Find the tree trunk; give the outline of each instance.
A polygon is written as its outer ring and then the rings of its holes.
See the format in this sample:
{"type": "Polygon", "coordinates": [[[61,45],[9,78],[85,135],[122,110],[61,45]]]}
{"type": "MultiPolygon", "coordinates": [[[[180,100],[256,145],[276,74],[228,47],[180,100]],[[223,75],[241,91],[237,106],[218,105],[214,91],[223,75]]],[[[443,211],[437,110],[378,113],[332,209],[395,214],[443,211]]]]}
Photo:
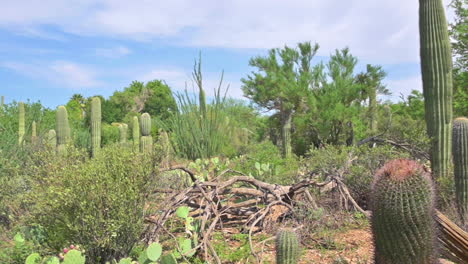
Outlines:
{"type": "Polygon", "coordinates": [[[371,135],[375,135],[377,131],[377,96],[376,87],[371,87],[369,93],[369,110],[368,108],[369,113],[370,123],[370,127],[371,135]]]}
{"type": "Polygon", "coordinates": [[[292,111],[286,111],[282,113],[281,113],[282,139],[282,149],[283,157],[287,158],[291,156],[292,151],[291,142],[291,131],[292,115],[293,115],[292,111]]]}

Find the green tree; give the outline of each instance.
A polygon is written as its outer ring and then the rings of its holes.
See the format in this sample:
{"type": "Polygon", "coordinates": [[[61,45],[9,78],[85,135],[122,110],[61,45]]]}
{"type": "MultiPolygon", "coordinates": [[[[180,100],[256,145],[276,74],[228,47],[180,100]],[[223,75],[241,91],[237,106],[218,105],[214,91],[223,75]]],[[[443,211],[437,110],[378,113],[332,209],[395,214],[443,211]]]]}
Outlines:
{"type": "Polygon", "coordinates": [[[284,156],[287,157],[291,155],[291,137],[292,119],[296,111],[303,109],[308,105],[311,93],[312,79],[314,75],[314,68],[311,68],[311,62],[319,47],[318,43],[313,45],[310,42],[298,43],[297,49],[286,46],[282,49],[271,49],[266,56],[258,56],[250,59],[249,65],[258,69],[255,73],[254,70],[246,79],[242,78],[243,85],[242,88],[245,96],[253,101],[259,106],[268,110],[273,110],[277,111],[280,117],[282,150],[284,156]]]}
{"type": "Polygon", "coordinates": [[[167,84],[160,80],[156,80],[146,83],[145,87],[148,91],[148,97],[145,101],[143,109],[143,112],[146,112],[153,116],[163,120],[168,119],[169,115],[177,111],[177,106],[173,96],[170,88],[167,84]]]}

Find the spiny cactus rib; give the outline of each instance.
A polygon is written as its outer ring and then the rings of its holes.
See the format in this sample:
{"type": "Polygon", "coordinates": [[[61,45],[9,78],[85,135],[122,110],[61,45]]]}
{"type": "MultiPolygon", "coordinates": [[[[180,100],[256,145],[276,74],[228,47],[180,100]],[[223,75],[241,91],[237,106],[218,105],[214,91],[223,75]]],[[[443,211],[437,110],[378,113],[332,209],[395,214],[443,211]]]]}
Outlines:
{"type": "Polygon", "coordinates": [[[137,116],[135,116],[133,117],[132,130],[133,144],[135,149],[138,149],[139,145],[140,135],[140,128],[139,121],[137,116]]]}
{"type": "Polygon", "coordinates": [[[454,120],[453,125],[453,153],[454,171],[455,185],[457,208],[462,221],[466,230],[468,223],[468,118],[461,117],[454,120]]]}
{"type": "Polygon", "coordinates": [[[31,139],[31,143],[36,144],[37,142],[37,138],[36,123],[37,122],[33,121],[32,126],[31,139]]]}
{"type": "Polygon", "coordinates": [[[66,108],[63,106],[59,106],[57,110],[56,119],[56,123],[57,145],[57,150],[59,154],[65,154],[66,152],[66,146],[68,143],[70,139],[70,129],[68,119],[68,114],[66,108]]]}
{"type": "Polygon", "coordinates": [[[420,51],[423,89],[425,103],[425,116],[428,134],[431,139],[431,165],[433,173],[436,178],[448,175],[451,155],[451,138],[452,134],[451,130],[452,114],[452,60],[450,43],[448,35],[448,28],[443,5],[442,0],[419,0],[420,51]]]}
{"type": "Polygon", "coordinates": [[[19,102],[18,106],[19,112],[19,119],[18,138],[18,144],[20,145],[24,144],[25,126],[25,109],[24,104],[23,102],[19,102]]]}
{"type": "Polygon", "coordinates": [[[141,132],[142,136],[150,136],[151,132],[151,118],[149,114],[148,113],[144,113],[143,115],[142,113],[140,125],[141,127],[141,132]]]}
{"type": "Polygon", "coordinates": [[[49,130],[47,138],[47,143],[51,148],[55,150],[57,143],[56,134],[55,130],[51,129],[52,130],[49,130]]]}
{"type": "Polygon", "coordinates": [[[296,233],[292,230],[287,229],[283,229],[278,232],[276,236],[276,264],[295,264],[298,262],[299,252],[299,241],[296,233]]]}
{"type": "Polygon", "coordinates": [[[395,264],[399,263],[430,264],[437,263],[435,228],[433,216],[435,212],[434,205],[434,193],[430,174],[417,162],[410,160],[394,160],[385,164],[376,174],[371,193],[372,211],[372,227],[375,250],[375,263],[386,263],[395,264]]]}
{"type": "Polygon", "coordinates": [[[93,97],[91,103],[91,138],[92,156],[95,157],[99,151],[101,147],[101,119],[102,121],[101,112],[101,103],[99,98],[97,97],[93,97]]]}
{"type": "Polygon", "coordinates": [[[128,125],[126,124],[122,124],[120,125],[119,126],[120,142],[120,143],[125,144],[127,141],[127,137],[128,125]]]}
{"type": "Polygon", "coordinates": [[[143,153],[151,153],[153,148],[153,140],[152,136],[142,136],[140,140],[140,151],[143,153]]]}

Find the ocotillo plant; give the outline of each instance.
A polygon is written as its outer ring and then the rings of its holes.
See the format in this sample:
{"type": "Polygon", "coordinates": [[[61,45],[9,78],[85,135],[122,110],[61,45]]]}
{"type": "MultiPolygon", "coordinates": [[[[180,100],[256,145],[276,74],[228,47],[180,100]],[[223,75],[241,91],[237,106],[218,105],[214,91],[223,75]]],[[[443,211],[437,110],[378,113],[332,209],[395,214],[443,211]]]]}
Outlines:
{"type": "Polygon", "coordinates": [[[457,208],[460,215],[462,221],[466,228],[468,224],[468,118],[461,117],[454,120],[453,125],[453,151],[454,171],[455,185],[457,208]]]}
{"type": "Polygon", "coordinates": [[[451,155],[451,138],[452,134],[451,130],[452,114],[452,60],[450,42],[448,34],[448,28],[443,5],[442,0],[419,0],[419,14],[420,48],[421,65],[423,88],[423,92],[425,104],[425,116],[428,134],[431,139],[431,165],[434,176],[437,178],[448,174],[451,155]]]}
{"type": "Polygon", "coordinates": [[[372,188],[371,196],[372,210],[372,228],[374,240],[375,263],[395,263],[431,264],[436,263],[437,254],[436,249],[435,223],[433,217],[434,211],[434,192],[430,175],[423,166],[414,161],[401,159],[390,161],[377,171],[372,188]]]}
{"type": "Polygon", "coordinates": [[[19,112],[19,122],[18,137],[18,141],[19,145],[22,145],[24,143],[25,127],[25,109],[24,104],[23,102],[19,102],[18,106],[19,112]]]}
{"type": "Polygon", "coordinates": [[[152,151],[153,140],[151,134],[151,118],[149,114],[147,113],[143,113],[145,114],[142,114],[140,122],[141,132],[142,135],[140,141],[140,151],[143,152],[147,153],[152,151]]]}
{"type": "Polygon", "coordinates": [[[93,97],[91,103],[91,119],[90,117],[91,123],[91,146],[92,156],[95,157],[99,151],[101,146],[101,103],[99,98],[97,97],[93,97]]]}
{"type": "Polygon", "coordinates": [[[287,229],[283,229],[278,232],[276,236],[276,264],[295,264],[298,262],[299,252],[299,242],[297,234],[292,230],[287,229]]]}
{"type": "Polygon", "coordinates": [[[136,116],[133,117],[132,129],[133,145],[135,150],[137,150],[139,148],[140,132],[140,127],[138,119],[138,117],[136,116]]]}
{"type": "Polygon", "coordinates": [[[126,144],[127,140],[127,136],[128,126],[127,124],[120,124],[119,126],[120,142],[122,144],[126,144]]]}
{"type": "Polygon", "coordinates": [[[67,109],[63,106],[59,106],[57,110],[56,119],[57,144],[57,152],[60,154],[66,154],[66,146],[69,142],[70,138],[70,129],[68,120],[68,116],[67,109]]]}
{"type": "Polygon", "coordinates": [[[51,148],[55,150],[57,145],[56,131],[54,129],[50,129],[47,136],[47,143],[51,148]]]}
{"type": "Polygon", "coordinates": [[[34,120],[32,123],[31,141],[31,143],[36,144],[37,142],[37,138],[36,123],[34,120]]]}

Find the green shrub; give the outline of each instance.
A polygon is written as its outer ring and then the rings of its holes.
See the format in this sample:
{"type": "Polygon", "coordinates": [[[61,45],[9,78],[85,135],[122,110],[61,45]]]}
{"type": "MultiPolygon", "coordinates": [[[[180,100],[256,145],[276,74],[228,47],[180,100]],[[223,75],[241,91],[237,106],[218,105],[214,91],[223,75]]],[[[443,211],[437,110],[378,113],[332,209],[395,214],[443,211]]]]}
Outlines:
{"type": "Polygon", "coordinates": [[[112,144],[119,141],[120,138],[119,131],[118,127],[113,126],[108,124],[103,123],[102,126],[102,144],[103,146],[112,144]]]}
{"type": "Polygon", "coordinates": [[[39,224],[44,227],[47,233],[47,244],[54,249],[59,249],[65,244],[81,244],[86,251],[87,258],[93,261],[102,262],[128,255],[134,245],[138,240],[143,228],[143,212],[146,190],[152,166],[147,157],[132,152],[117,145],[104,148],[94,159],[89,159],[86,152],[71,149],[67,156],[55,159],[41,153],[38,159],[42,161],[37,167],[34,175],[30,200],[33,204],[31,222],[39,224]]]}

